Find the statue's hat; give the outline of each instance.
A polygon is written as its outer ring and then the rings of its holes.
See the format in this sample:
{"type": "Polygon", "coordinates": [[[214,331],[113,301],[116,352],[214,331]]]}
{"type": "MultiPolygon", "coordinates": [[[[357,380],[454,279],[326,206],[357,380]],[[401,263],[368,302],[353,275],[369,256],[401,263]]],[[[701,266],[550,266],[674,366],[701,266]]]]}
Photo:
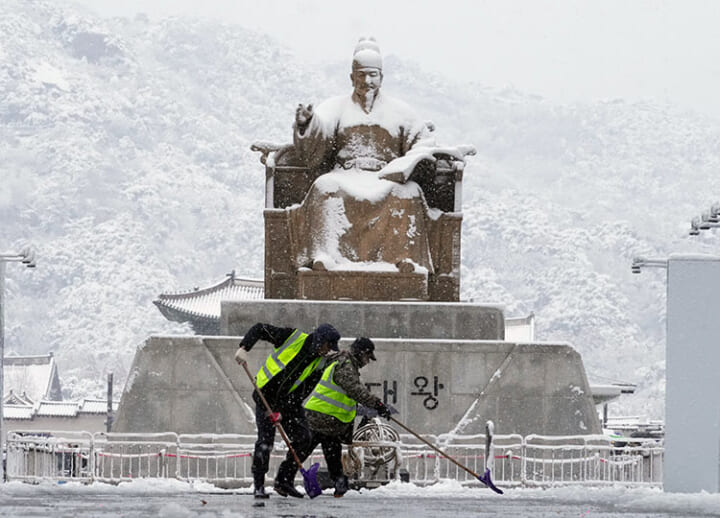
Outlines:
{"type": "Polygon", "coordinates": [[[356,46],[353,55],[353,68],[361,68],[365,67],[382,69],[382,59],[379,46],[373,37],[361,37],[356,46]]]}

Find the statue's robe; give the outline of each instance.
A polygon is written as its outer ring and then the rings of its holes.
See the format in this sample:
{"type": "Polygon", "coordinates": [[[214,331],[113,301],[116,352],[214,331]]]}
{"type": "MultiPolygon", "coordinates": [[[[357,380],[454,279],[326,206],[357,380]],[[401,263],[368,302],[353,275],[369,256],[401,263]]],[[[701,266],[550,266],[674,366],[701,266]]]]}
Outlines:
{"type": "Polygon", "coordinates": [[[404,260],[413,262],[417,271],[433,272],[427,234],[428,217],[436,216],[438,211],[429,209],[419,185],[412,181],[401,183],[379,178],[377,173],[389,162],[406,154],[410,149],[434,145],[426,126],[406,104],[379,94],[370,113],[366,113],[348,96],[332,98],[317,107],[309,125],[302,135],[296,128],[294,138],[295,147],[310,169],[322,173],[314,182],[302,204],[288,208],[292,251],[298,267],[309,266],[318,259],[330,270],[376,270],[397,271],[396,264],[404,260]]]}

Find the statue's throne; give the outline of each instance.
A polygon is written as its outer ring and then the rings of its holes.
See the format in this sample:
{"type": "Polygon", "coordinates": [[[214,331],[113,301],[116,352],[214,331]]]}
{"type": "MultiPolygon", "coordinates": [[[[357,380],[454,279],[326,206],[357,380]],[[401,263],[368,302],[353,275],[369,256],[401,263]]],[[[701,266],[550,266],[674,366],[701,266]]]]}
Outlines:
{"type": "Polygon", "coordinates": [[[428,218],[428,240],[434,271],[429,273],[407,272],[347,271],[316,271],[306,268],[298,268],[292,255],[290,228],[286,207],[302,203],[313,182],[321,173],[307,169],[291,144],[282,146],[264,143],[254,143],[251,149],[262,153],[260,160],[266,166],[265,219],[265,299],[357,300],[421,300],[454,302],[459,300],[462,178],[465,162],[450,154],[436,153],[434,163],[428,160],[420,162],[409,178],[420,185],[429,207],[442,211],[437,219],[428,218]]]}

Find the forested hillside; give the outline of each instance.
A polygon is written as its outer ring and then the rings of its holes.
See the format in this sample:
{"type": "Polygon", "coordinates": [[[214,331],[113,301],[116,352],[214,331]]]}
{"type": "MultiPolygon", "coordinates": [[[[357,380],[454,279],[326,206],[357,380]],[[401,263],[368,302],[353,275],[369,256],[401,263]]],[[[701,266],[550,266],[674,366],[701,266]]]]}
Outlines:
{"type": "MultiPolygon", "coordinates": [[[[19,354],[55,352],[67,397],[101,393],[107,371],[123,383],[136,347],[151,333],[187,331],[163,318],[150,302],[160,292],[208,285],[233,269],[243,276],[262,278],[264,169],[249,147],[254,140],[289,142],[295,106],[349,91],[349,63],[330,63],[323,69],[303,67],[303,62],[261,32],[213,22],[184,19],[99,19],[76,9],[40,0],[5,0],[0,5],[0,248],[13,251],[30,242],[38,248],[38,266],[33,272],[10,264],[7,270],[6,349],[19,354]]],[[[664,272],[656,270],[633,276],[629,269],[633,256],[665,256],[672,252],[715,253],[720,249],[720,235],[687,236],[690,219],[720,197],[720,130],[717,121],[670,106],[616,101],[562,106],[534,96],[429,73],[399,56],[387,55],[384,88],[436,123],[439,142],[476,145],[478,155],[470,158],[464,179],[462,299],[504,304],[508,316],[536,315],[538,339],[570,342],[582,355],[591,378],[639,383],[639,393],[617,404],[615,411],[661,417],[664,368],[664,272]]]]}

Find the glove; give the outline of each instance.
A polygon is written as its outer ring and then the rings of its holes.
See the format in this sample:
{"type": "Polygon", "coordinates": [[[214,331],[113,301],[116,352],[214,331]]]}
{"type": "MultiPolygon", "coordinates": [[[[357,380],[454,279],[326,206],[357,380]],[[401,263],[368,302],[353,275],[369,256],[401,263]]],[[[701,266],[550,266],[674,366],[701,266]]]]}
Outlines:
{"type": "Polygon", "coordinates": [[[282,415],[278,412],[274,412],[270,413],[269,411],[268,416],[268,417],[272,424],[276,424],[282,420],[282,415]]]}
{"type": "Polygon", "coordinates": [[[248,356],[248,351],[242,347],[239,347],[234,357],[236,361],[239,365],[242,365],[247,364],[248,356]]]}
{"type": "Polygon", "coordinates": [[[378,412],[379,415],[384,418],[390,420],[392,413],[390,409],[380,401],[378,400],[375,407],[378,412]]]}

